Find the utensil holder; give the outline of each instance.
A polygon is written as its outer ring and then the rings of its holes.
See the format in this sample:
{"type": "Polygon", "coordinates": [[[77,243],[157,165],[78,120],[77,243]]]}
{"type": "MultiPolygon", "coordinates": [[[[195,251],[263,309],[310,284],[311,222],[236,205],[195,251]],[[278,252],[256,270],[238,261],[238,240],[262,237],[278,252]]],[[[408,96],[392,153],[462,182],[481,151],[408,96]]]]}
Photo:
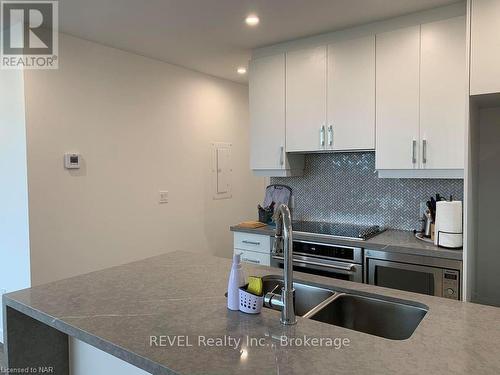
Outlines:
{"type": "Polygon", "coordinates": [[[259,206],[258,211],[259,222],[266,224],[268,224],[272,223],[273,210],[267,210],[260,207],[259,206]]]}

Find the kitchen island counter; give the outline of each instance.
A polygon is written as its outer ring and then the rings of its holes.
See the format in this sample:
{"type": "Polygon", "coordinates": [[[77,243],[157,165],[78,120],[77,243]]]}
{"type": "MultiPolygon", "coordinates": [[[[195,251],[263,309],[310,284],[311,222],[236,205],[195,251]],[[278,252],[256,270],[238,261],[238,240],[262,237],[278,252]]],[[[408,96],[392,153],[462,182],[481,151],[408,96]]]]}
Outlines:
{"type": "MultiPolygon", "coordinates": [[[[332,288],[346,288],[356,292],[377,294],[411,301],[426,305],[429,311],[408,340],[390,340],[299,317],[297,325],[285,327],[279,323],[279,312],[265,309],[257,316],[227,310],[224,294],[231,263],[229,259],[184,252],[174,252],[147,259],[3,295],[6,345],[11,366],[31,365],[41,356],[47,365],[51,361],[56,364],[55,374],[65,374],[68,367],[68,335],[153,374],[363,374],[500,374],[500,362],[497,347],[500,340],[500,309],[305,274],[295,273],[297,279],[328,285],[332,288]],[[349,344],[336,348],[331,346],[283,345],[279,339],[283,337],[337,339],[349,344]],[[188,337],[191,346],[177,344],[153,345],[161,337],[188,337]],[[222,346],[206,346],[207,338],[226,338],[241,339],[238,345],[231,341],[222,346]],[[204,344],[199,342],[200,337],[205,338],[204,344]]],[[[280,274],[280,269],[244,265],[247,275],[280,274]]]]}

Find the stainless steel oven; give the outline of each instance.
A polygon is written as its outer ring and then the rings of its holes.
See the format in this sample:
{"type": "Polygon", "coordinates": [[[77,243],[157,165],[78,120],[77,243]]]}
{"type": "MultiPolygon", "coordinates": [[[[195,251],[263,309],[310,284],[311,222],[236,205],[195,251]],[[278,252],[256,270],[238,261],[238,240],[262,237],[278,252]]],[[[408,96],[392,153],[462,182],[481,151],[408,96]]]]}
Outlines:
{"type": "MultiPolygon", "coordinates": [[[[293,243],[293,269],[297,271],[346,280],[358,282],[363,282],[363,255],[362,248],[333,245],[328,243],[294,240],[293,243]]],[[[271,266],[283,268],[283,259],[282,255],[271,255],[271,266]]]]}
{"type": "Polygon", "coordinates": [[[365,250],[365,259],[366,281],[368,284],[436,296],[459,300],[461,299],[461,262],[457,260],[442,259],[433,257],[421,256],[370,250],[365,250]]]}

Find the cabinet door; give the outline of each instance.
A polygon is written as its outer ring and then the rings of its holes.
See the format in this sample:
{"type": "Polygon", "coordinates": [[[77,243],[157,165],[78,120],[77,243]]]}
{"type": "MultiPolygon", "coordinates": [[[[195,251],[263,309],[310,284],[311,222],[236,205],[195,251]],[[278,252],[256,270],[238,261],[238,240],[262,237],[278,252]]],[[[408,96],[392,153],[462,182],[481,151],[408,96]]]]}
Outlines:
{"type": "Polygon", "coordinates": [[[326,141],[326,56],[326,46],[288,52],[286,56],[286,151],[315,151],[324,149],[326,141]]]}
{"type": "Polygon", "coordinates": [[[420,39],[420,26],[414,26],[376,35],[376,169],[409,169],[418,168],[419,114],[419,61],[420,39]]]}
{"type": "Polygon", "coordinates": [[[374,35],[357,39],[338,42],[328,46],[328,89],[327,94],[328,100],[327,115],[328,119],[327,148],[335,150],[367,150],[375,148],[375,38],[374,35]]]}
{"type": "Polygon", "coordinates": [[[285,54],[280,54],[252,60],[249,69],[249,104],[251,128],[251,169],[258,170],[272,169],[270,170],[284,169],[285,125],[285,54]]]}
{"type": "Polygon", "coordinates": [[[420,112],[421,168],[432,169],[464,169],[466,104],[467,90],[466,61],[466,34],[465,17],[457,17],[449,19],[421,25],[420,112]]]}
{"type": "Polygon", "coordinates": [[[500,1],[496,0],[472,0],[471,25],[471,83],[470,91],[471,95],[499,93],[500,91],[500,1]]]}

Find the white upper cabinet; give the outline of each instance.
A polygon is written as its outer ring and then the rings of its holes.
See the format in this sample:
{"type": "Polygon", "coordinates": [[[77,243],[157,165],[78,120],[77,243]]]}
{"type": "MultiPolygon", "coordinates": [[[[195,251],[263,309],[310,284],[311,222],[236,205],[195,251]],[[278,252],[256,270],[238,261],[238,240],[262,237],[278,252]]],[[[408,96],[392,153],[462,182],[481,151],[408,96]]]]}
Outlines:
{"type": "Polygon", "coordinates": [[[285,136],[286,132],[285,115],[285,54],[279,54],[252,60],[249,69],[249,98],[251,133],[251,151],[250,160],[251,168],[258,174],[270,176],[284,176],[300,174],[303,167],[303,157],[297,155],[288,157],[285,152],[285,136]]]}
{"type": "Polygon", "coordinates": [[[249,98],[251,129],[251,169],[284,169],[285,125],[285,54],[280,54],[252,60],[249,67],[249,98]]]}
{"type": "MultiPolygon", "coordinates": [[[[303,153],[367,150],[376,150],[376,167],[381,177],[463,178],[464,164],[468,77],[466,49],[466,18],[461,14],[463,6],[449,7],[449,15],[438,12],[432,22],[416,24],[417,20],[402,19],[400,23],[385,24],[391,28],[368,27],[324,37],[311,42],[304,41],[264,48],[250,64],[250,111],[252,131],[251,169],[271,172],[263,175],[289,176],[302,173],[304,162],[303,153]],[[374,36],[376,29],[384,30],[374,36]]],[[[473,4],[472,29],[472,49],[477,48],[472,64],[476,63],[476,73],[490,73],[480,85],[492,85],[487,89],[500,92],[500,34],[492,26],[500,16],[500,0],[471,0],[473,4]],[[492,25],[476,25],[484,19],[492,25]],[[493,62],[485,61],[490,54],[493,62]],[[482,36],[485,32],[496,35],[482,36]],[[499,85],[495,90],[496,77],[499,85]]]]}
{"type": "Polygon", "coordinates": [[[375,146],[375,36],[371,35],[366,37],[338,42],[328,45],[327,112],[327,149],[339,151],[348,150],[373,150],[375,146]]]}
{"type": "Polygon", "coordinates": [[[377,59],[376,90],[376,168],[380,170],[420,170],[416,177],[459,177],[459,172],[426,175],[425,171],[462,171],[464,166],[467,86],[466,61],[465,17],[461,16],[380,34],[376,36],[377,59]]]}
{"type": "Polygon", "coordinates": [[[470,94],[473,95],[495,93],[500,93],[500,1],[496,0],[472,0],[471,23],[471,61],[470,94]]]}
{"type": "Polygon", "coordinates": [[[465,161],[465,133],[467,89],[465,17],[457,17],[445,20],[421,25],[420,112],[421,168],[430,169],[463,169],[465,161]]]}
{"type": "Polygon", "coordinates": [[[321,46],[312,48],[287,52],[286,57],[286,150],[290,152],[311,151],[325,150],[326,142],[326,82],[327,60],[327,46],[321,46]]]}
{"type": "Polygon", "coordinates": [[[419,115],[419,62],[420,40],[420,25],[376,35],[376,169],[412,169],[418,167],[419,115]]]}

